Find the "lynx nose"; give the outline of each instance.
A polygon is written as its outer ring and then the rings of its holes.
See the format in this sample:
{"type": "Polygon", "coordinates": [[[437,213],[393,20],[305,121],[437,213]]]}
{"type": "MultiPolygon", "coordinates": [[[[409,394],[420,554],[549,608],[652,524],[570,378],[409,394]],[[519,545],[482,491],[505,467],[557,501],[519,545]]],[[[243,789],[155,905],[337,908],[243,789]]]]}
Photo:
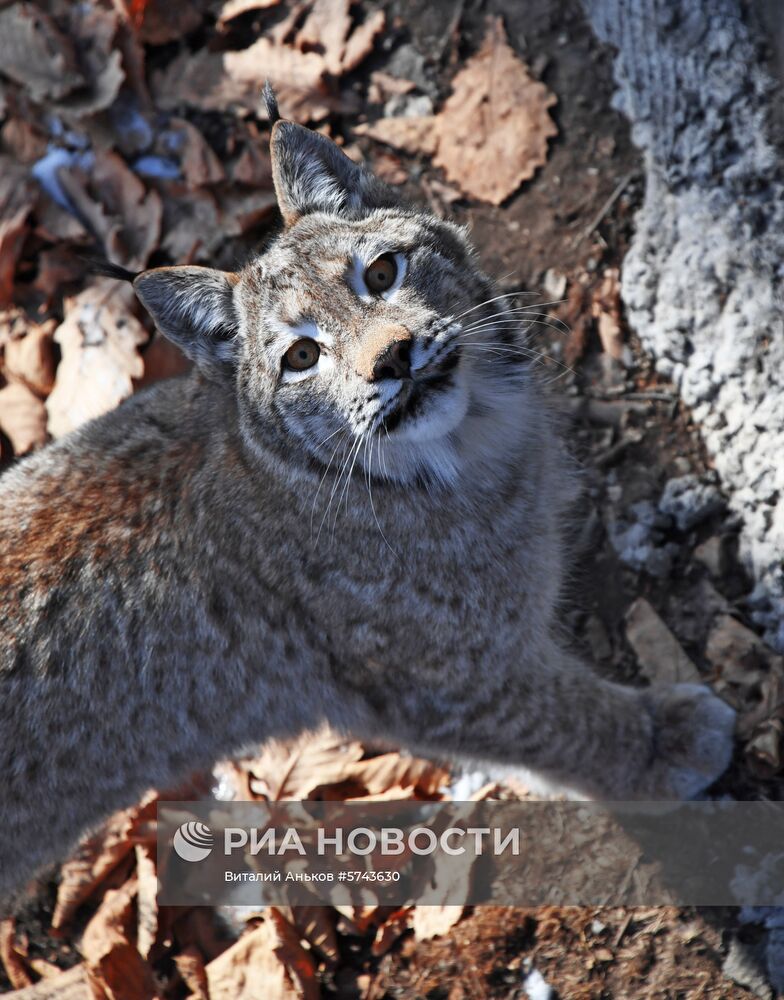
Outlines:
{"type": "Polygon", "coordinates": [[[377,358],[373,367],[372,377],[371,381],[377,381],[384,378],[402,379],[410,377],[411,370],[410,346],[408,340],[396,340],[391,343],[377,358]]]}
{"type": "Polygon", "coordinates": [[[403,379],[411,377],[411,348],[412,336],[411,331],[401,324],[389,324],[376,326],[364,337],[359,346],[355,361],[357,373],[371,383],[384,379],[403,379]]]}

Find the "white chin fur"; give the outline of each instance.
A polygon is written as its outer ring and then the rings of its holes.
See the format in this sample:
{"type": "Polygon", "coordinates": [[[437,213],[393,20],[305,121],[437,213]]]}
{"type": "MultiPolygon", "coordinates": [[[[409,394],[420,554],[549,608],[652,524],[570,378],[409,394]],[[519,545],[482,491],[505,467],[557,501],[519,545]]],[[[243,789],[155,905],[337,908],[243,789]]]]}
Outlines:
{"type": "Polygon", "coordinates": [[[462,371],[458,371],[454,384],[448,391],[426,399],[424,413],[418,417],[405,417],[392,434],[393,439],[402,442],[424,443],[436,440],[456,429],[466,416],[469,403],[469,394],[466,377],[462,371]]]}

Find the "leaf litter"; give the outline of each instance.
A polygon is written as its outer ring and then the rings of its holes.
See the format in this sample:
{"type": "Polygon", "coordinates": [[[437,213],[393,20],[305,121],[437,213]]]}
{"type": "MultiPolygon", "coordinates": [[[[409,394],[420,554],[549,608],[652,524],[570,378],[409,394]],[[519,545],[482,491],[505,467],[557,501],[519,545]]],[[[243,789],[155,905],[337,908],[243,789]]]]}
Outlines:
{"type": "MultiPolygon", "coordinates": [[[[438,212],[461,199],[500,206],[544,166],[558,131],[551,114],[557,98],[516,53],[500,18],[492,18],[462,67],[457,57],[459,13],[446,39],[454,72],[446,100],[423,92],[424,77],[385,69],[383,40],[396,29],[382,8],[343,0],[233,0],[177,4],[161,0],[43,0],[0,4],[0,459],[9,461],[111,409],[141,386],[189,367],[180,352],[151,329],[127,286],[86,275],[77,251],[96,250],[126,267],[192,262],[231,266],[264,238],[275,211],[268,151],[268,128],[258,92],[268,76],[277,88],[283,113],[342,137],[349,117],[351,134],[393,147],[371,149],[374,163],[391,184],[406,181],[412,157],[442,172],[425,171],[421,185],[438,212]],[[384,117],[358,124],[363,86],[370,104],[384,107],[384,117]]],[[[115,815],[62,866],[48,929],[50,940],[71,941],[75,950],[66,970],[56,946],[44,952],[12,916],[0,920],[0,962],[13,989],[35,988],[38,997],[314,998],[338,978],[359,997],[381,997],[389,975],[405,978],[394,956],[412,960],[425,942],[424,960],[480,946],[485,927],[492,950],[508,918],[451,906],[386,908],[270,907],[228,930],[213,910],[157,907],[154,847],[156,791],[138,805],[115,815]],[[345,956],[364,941],[361,968],[345,956]]],[[[441,800],[449,793],[450,768],[387,748],[369,747],[325,730],[288,743],[269,743],[258,755],[216,769],[241,797],[263,801],[314,797],[367,801],[385,797],[441,800]]],[[[712,624],[706,650],[724,696],[742,709],[741,731],[749,767],[767,779],[784,769],[784,666],[734,614],[723,610],[712,624]]],[[[586,919],[554,910],[514,919],[534,921],[537,962],[556,962],[567,939],[587,971],[625,962],[632,982],[653,952],[647,936],[654,919],[596,910],[616,925],[615,940],[592,942],[586,919]]],[[[585,272],[569,275],[566,314],[579,333],[572,346],[574,362],[590,352],[590,330],[596,330],[608,357],[618,359],[624,339],[616,268],[608,268],[599,282],[585,272]]],[[[657,673],[656,650],[638,647],[644,668],[657,673]]],[[[520,947],[505,956],[507,974],[520,967],[520,947]]],[[[204,776],[184,796],[205,794],[210,776],[204,776]]],[[[647,622],[666,629],[652,607],[643,605],[647,622]]],[[[527,794],[511,782],[503,794],[527,794]]],[[[668,643],[679,649],[679,638],[668,630],[668,643]]],[[[492,782],[478,796],[498,794],[492,782]]],[[[670,912],[667,927],[682,918],[670,912]]]]}

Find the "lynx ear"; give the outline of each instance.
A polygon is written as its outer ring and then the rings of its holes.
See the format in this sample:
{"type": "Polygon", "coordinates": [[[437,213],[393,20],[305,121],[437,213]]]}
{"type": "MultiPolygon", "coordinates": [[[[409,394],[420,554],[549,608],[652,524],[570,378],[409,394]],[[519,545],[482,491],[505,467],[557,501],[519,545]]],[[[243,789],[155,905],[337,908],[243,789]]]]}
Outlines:
{"type": "Polygon", "coordinates": [[[357,218],[374,208],[397,205],[398,200],[394,193],[365,168],[356,164],[327,137],[286,120],[277,120],[273,126],[271,138],[271,153],[273,176],[280,211],[287,226],[294,224],[302,216],[312,212],[323,212],[357,218]]]}
{"type": "Polygon", "coordinates": [[[234,289],[239,279],[239,275],[198,266],[157,267],[143,272],[136,277],[133,283],[137,295],[154,320],[157,328],[199,366],[204,369],[229,368],[234,362],[238,321],[234,300],[234,289]]]}

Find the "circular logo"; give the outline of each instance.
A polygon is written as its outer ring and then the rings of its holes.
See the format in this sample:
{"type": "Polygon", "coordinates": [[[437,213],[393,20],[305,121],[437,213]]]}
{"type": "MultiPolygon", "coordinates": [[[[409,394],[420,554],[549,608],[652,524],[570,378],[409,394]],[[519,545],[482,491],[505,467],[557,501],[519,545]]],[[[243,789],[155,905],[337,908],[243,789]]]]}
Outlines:
{"type": "Polygon", "coordinates": [[[199,821],[189,821],[182,824],[176,831],[173,838],[173,848],[179,857],[189,862],[198,862],[207,858],[211,852],[214,844],[214,838],[210,827],[199,821]]]}

